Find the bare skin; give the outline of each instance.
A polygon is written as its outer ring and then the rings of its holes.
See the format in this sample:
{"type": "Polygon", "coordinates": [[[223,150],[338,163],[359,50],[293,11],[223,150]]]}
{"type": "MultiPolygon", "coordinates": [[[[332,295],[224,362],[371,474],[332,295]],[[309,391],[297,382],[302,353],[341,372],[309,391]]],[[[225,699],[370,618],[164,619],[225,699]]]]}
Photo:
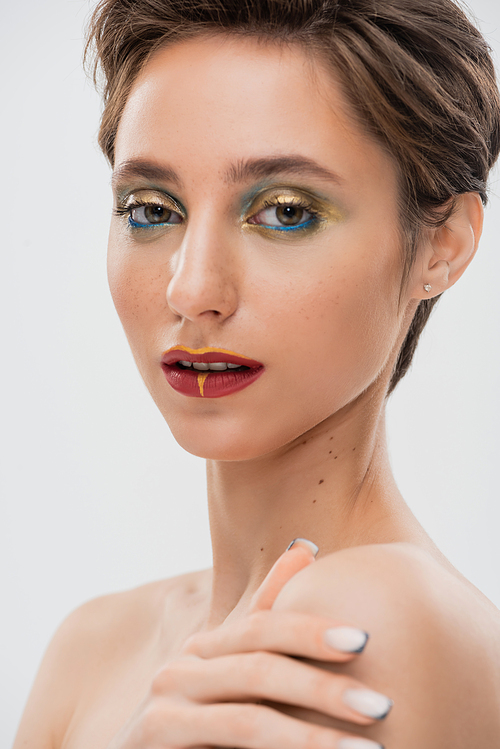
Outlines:
{"type": "MultiPolygon", "coordinates": [[[[244,673],[240,662],[235,677],[240,689],[250,679],[256,700],[309,724],[332,727],[332,734],[303,737],[295,725],[282,727],[277,738],[267,724],[252,737],[232,742],[246,746],[278,746],[285,739],[294,747],[338,746],[339,736],[365,736],[389,746],[452,748],[470,746],[472,741],[493,749],[498,739],[498,659],[499,641],[498,612],[482,595],[415,549],[394,544],[389,546],[360,547],[328,556],[303,570],[283,586],[279,574],[270,597],[264,594],[264,608],[272,600],[271,616],[307,611],[305,621],[271,619],[265,628],[255,617],[258,606],[222,626],[209,631],[206,626],[212,580],[210,571],[192,574],[90,602],[75,612],[63,625],[48,650],[34,688],[14,747],[122,749],[136,747],[192,745],[194,737],[186,735],[186,695],[192,696],[193,686],[218,684],[212,672],[210,680],[185,671],[193,665],[191,652],[212,661],[230,654],[269,651],[304,656],[310,664],[331,670],[334,674],[393,696],[396,703],[388,718],[379,724],[359,716],[341,720],[331,716],[338,710],[338,683],[297,681],[303,708],[290,706],[290,699],[266,701],[269,692],[279,693],[278,679],[271,680],[267,668],[259,679],[254,672],[244,673]],[[321,641],[326,628],[347,623],[368,627],[371,641],[361,656],[333,653],[321,641]],[[334,594],[334,617],[325,618],[324,596],[317,597],[305,575],[313,573],[315,586],[334,594]],[[429,591],[424,588],[423,600],[416,602],[417,579],[429,581],[440,606],[440,616],[425,600],[429,591]],[[168,734],[180,722],[184,731],[184,743],[168,734]],[[401,577],[394,573],[394,561],[403,574],[404,598],[401,602],[401,577]],[[376,573],[366,585],[366,561],[376,573]],[[146,728],[152,715],[154,729],[150,736],[146,728]],[[307,709],[308,698],[317,709],[307,709]],[[413,557],[418,570],[407,563],[413,557]],[[398,589],[397,605],[391,594],[398,589]]],[[[212,730],[219,729],[217,745],[228,746],[234,735],[227,717],[216,716],[212,730]]],[[[234,672],[234,663],[227,662],[221,672],[234,672]]],[[[211,735],[208,725],[203,727],[206,742],[211,735]]],[[[197,726],[194,712],[188,719],[197,726]]]]}
{"type": "Polygon", "coordinates": [[[465,195],[445,228],[425,231],[418,257],[402,293],[397,171],[391,159],[352,119],[337,81],[298,48],[283,48],[219,36],[180,43],[157,53],[141,73],[130,94],[118,132],[114,184],[118,205],[130,194],[152,193],[177,219],[167,225],[131,229],[126,215],[113,217],[109,247],[109,277],[112,294],[142,377],[180,445],[207,460],[208,492],[214,559],[213,569],[92,602],[69,618],[51,645],[29,704],[14,748],[60,749],[136,749],[156,746],[337,747],[341,738],[353,734],[405,749],[495,748],[500,732],[500,614],[438,551],[402,499],[391,473],[385,440],[384,403],[394,362],[419,300],[451,287],[475,254],[482,227],[482,207],[477,194],[465,195]],[[222,398],[189,398],[171,389],[160,366],[163,352],[173,345],[232,349],[264,363],[265,373],[247,389],[222,398]],[[263,191],[313,197],[312,205],[324,207],[322,224],[299,235],[274,229],[272,209],[258,204],[263,191]],[[387,720],[378,722],[348,713],[333,693],[329,705],[319,704],[326,689],[338,690],[346,677],[391,697],[395,704],[387,720]],[[292,538],[309,537],[321,548],[318,560],[290,572],[291,551],[279,561],[288,570],[265,603],[263,580],[292,538]],[[370,644],[361,656],[328,655],[317,634],[335,622],[368,630],[370,644]],[[285,713],[332,727],[304,737],[296,723],[281,723],[285,713]],[[123,167],[137,159],[164,169],[154,181],[123,167]],[[305,664],[287,655],[302,655],[327,682],[312,684],[296,670],[305,664]],[[265,179],[240,168],[254,159],[267,168],[265,179]],[[304,161],[293,169],[276,160],[291,157],[304,161]],[[312,617],[298,627],[293,619],[298,613],[312,617]],[[239,704],[237,715],[225,712],[228,702],[239,704]],[[257,621],[249,645],[247,621],[257,621]],[[304,163],[306,159],[323,168],[323,174],[304,163]],[[276,653],[285,655],[273,673],[276,653]]]}

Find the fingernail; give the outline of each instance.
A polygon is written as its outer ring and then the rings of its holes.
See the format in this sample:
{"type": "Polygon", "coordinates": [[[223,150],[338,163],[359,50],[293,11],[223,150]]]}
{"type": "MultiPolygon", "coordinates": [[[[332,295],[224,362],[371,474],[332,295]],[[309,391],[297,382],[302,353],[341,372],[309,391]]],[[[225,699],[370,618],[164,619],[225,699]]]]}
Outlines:
{"type": "Polygon", "coordinates": [[[311,541],[303,538],[295,538],[289,545],[286,550],[287,551],[291,549],[294,545],[299,544],[307,547],[312,552],[314,557],[316,557],[319,551],[319,547],[311,541]]]}
{"type": "Polygon", "coordinates": [[[337,745],[338,749],[384,749],[383,745],[364,738],[355,738],[348,737],[346,738],[342,738],[337,745]]]}
{"type": "Polygon", "coordinates": [[[377,692],[367,689],[348,689],[343,694],[343,700],[345,704],[361,714],[374,719],[381,720],[387,716],[393,706],[393,702],[386,696],[377,692]]]}
{"type": "Polygon", "coordinates": [[[363,652],[369,637],[368,633],[362,630],[353,627],[343,626],[327,629],[324,634],[324,640],[327,645],[340,652],[353,653],[359,653],[363,652]]]}

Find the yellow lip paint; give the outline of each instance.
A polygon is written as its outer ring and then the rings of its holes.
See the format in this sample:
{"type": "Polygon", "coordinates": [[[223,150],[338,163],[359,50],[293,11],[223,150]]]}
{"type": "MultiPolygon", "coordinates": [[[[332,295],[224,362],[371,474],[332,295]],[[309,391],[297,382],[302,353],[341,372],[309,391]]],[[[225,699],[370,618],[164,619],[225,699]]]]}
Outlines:
{"type": "Polygon", "coordinates": [[[199,373],[197,380],[198,385],[200,392],[201,397],[204,397],[204,383],[206,379],[208,376],[209,372],[199,373]]]}
{"type": "Polygon", "coordinates": [[[176,345],[168,349],[164,354],[177,350],[184,351],[193,355],[197,354],[201,354],[214,352],[231,355],[235,356],[239,358],[251,360],[251,358],[247,356],[240,354],[230,350],[216,348],[212,347],[208,347],[197,349],[195,349],[180,345],[176,345]]]}

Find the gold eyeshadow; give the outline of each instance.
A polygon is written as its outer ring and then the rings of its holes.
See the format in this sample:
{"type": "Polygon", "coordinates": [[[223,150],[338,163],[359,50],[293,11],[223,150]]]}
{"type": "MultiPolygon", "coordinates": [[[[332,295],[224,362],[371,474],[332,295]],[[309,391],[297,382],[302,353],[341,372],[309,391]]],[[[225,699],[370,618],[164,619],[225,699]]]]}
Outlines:
{"type": "MultiPolygon", "coordinates": [[[[131,212],[136,208],[148,206],[160,206],[168,210],[179,214],[185,219],[185,212],[181,206],[171,197],[167,194],[153,189],[144,188],[129,192],[122,196],[118,196],[115,214],[119,216],[131,216],[131,212]]],[[[165,226],[165,223],[152,224],[144,225],[145,228],[165,226]]]]}
{"type": "Polygon", "coordinates": [[[344,217],[343,211],[326,200],[308,191],[290,186],[280,186],[260,191],[251,201],[244,211],[243,218],[243,228],[247,230],[256,231],[270,238],[292,239],[310,235],[326,228],[332,224],[341,221],[344,217]],[[251,219],[264,210],[274,207],[278,208],[282,207],[301,208],[309,213],[310,217],[304,224],[276,226],[270,226],[263,223],[252,223],[251,219]]]}
{"type": "MultiPolygon", "coordinates": [[[[345,219],[344,211],[330,201],[308,190],[289,185],[278,185],[256,190],[244,201],[244,208],[240,218],[242,228],[246,231],[255,231],[266,237],[292,240],[311,235],[345,219]],[[286,223],[285,208],[301,209],[310,215],[299,224],[286,223]],[[276,217],[277,224],[258,223],[252,220],[265,209],[277,209],[276,217]],[[282,219],[278,217],[281,208],[282,219]]],[[[115,215],[127,219],[128,228],[136,235],[145,237],[149,234],[152,239],[152,229],[168,228],[184,223],[187,217],[185,210],[174,198],[160,190],[149,188],[138,188],[118,195],[115,215]],[[148,206],[161,208],[179,215],[180,221],[170,221],[170,217],[162,221],[144,223],[136,221],[132,218],[132,211],[148,206]]]]}
{"type": "Polygon", "coordinates": [[[151,240],[158,236],[158,229],[168,230],[183,223],[185,216],[185,212],[178,202],[162,191],[149,188],[136,189],[117,196],[117,207],[113,210],[114,215],[126,221],[126,227],[136,239],[151,240]],[[133,212],[143,208],[145,215],[145,222],[133,219],[133,212]],[[147,212],[151,214],[148,218],[147,212]]]}

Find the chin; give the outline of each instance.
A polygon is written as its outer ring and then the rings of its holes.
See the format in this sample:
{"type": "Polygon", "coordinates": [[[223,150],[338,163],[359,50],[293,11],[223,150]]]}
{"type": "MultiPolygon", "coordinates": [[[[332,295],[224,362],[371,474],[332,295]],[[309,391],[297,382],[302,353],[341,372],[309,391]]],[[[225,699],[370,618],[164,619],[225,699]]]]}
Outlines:
{"type": "Polygon", "coordinates": [[[249,440],[247,435],[239,438],[235,435],[226,433],[223,429],[206,429],[203,434],[195,434],[184,425],[179,429],[171,428],[172,434],[179,445],[188,452],[196,456],[207,460],[222,461],[242,461],[254,459],[269,451],[254,440],[249,440]]]}

